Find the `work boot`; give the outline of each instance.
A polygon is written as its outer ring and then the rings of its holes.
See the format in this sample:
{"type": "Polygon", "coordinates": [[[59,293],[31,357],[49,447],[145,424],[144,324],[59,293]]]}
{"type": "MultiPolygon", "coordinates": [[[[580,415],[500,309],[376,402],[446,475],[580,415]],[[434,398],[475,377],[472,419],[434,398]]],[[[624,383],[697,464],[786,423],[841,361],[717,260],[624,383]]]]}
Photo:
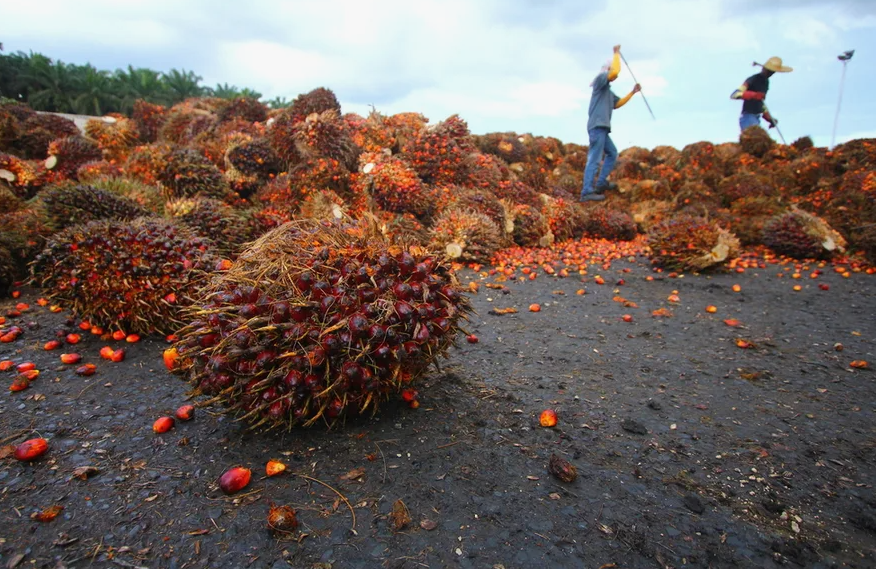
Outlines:
{"type": "Polygon", "coordinates": [[[616,183],[606,181],[601,184],[597,184],[596,188],[596,192],[603,193],[608,190],[616,191],[618,187],[616,183]]]}
{"type": "Polygon", "coordinates": [[[594,201],[600,201],[605,200],[605,196],[598,193],[587,193],[589,194],[584,194],[579,197],[579,202],[594,201]]]}

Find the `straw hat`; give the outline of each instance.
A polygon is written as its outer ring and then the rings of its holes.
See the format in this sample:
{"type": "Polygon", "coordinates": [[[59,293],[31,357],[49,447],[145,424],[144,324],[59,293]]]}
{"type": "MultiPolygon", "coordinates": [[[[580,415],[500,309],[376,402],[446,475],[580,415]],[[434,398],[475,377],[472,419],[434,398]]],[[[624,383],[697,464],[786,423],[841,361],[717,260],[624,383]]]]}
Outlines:
{"type": "Polygon", "coordinates": [[[783,66],[782,58],[773,56],[773,57],[769,58],[763,66],[766,69],[775,72],[789,72],[794,71],[792,67],[783,66]]]}

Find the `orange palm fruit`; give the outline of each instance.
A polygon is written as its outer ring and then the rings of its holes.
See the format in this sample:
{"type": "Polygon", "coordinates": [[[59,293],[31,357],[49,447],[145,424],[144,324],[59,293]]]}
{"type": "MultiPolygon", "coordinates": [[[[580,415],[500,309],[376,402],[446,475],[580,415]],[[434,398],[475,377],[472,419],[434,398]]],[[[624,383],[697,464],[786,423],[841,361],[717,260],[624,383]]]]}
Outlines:
{"type": "Polygon", "coordinates": [[[280,474],[286,470],[287,468],[286,464],[280,461],[272,459],[267,462],[266,469],[266,476],[271,477],[280,474]]]}
{"type": "Polygon", "coordinates": [[[117,330],[112,333],[112,339],[118,341],[124,340],[125,339],[127,335],[124,331],[118,330],[117,330]]]}
{"type": "Polygon", "coordinates": [[[194,414],[195,409],[193,405],[187,404],[179,407],[175,412],[175,417],[182,421],[187,421],[192,419],[194,414]]]}
{"type": "Polygon", "coordinates": [[[108,346],[103,346],[105,347],[102,347],[99,353],[102,358],[107,360],[111,359],[112,355],[114,351],[112,347],[108,346]]]}
{"type": "Polygon", "coordinates": [[[160,434],[167,432],[174,427],[174,418],[167,416],[162,416],[157,419],[153,424],[153,431],[160,434]]]}
{"type": "Polygon", "coordinates": [[[48,449],[48,441],[42,438],[34,438],[26,441],[17,446],[14,452],[14,457],[20,461],[31,461],[43,455],[48,449]]]}
{"type": "Polygon", "coordinates": [[[530,304],[529,309],[530,312],[538,312],[542,309],[541,308],[540,304],[536,303],[532,303],[534,304],[530,304]]]}
{"type": "Polygon", "coordinates": [[[74,372],[78,375],[85,376],[90,376],[94,374],[96,370],[96,365],[88,363],[77,368],[74,372]]]}
{"type": "Polygon", "coordinates": [[[222,491],[226,494],[233,494],[238,492],[249,484],[251,477],[251,473],[250,469],[243,467],[234,467],[225,472],[219,479],[219,485],[222,491]]]}
{"type": "Polygon", "coordinates": [[[78,344],[81,339],[80,335],[75,333],[71,333],[66,335],[65,339],[67,343],[72,344],[78,344]]]}
{"type": "Polygon", "coordinates": [[[174,369],[176,361],[179,355],[177,349],[173,347],[164,350],[163,355],[163,360],[166,367],[170,372],[174,369]]]}
{"type": "Polygon", "coordinates": [[[124,348],[119,348],[121,349],[114,350],[110,356],[110,360],[117,363],[121,362],[125,359],[126,353],[124,348]]]}
{"type": "Polygon", "coordinates": [[[81,362],[81,355],[77,353],[65,353],[60,356],[61,362],[65,364],[75,364],[81,362]]]}
{"type": "Polygon", "coordinates": [[[54,350],[60,347],[61,346],[61,342],[57,340],[52,340],[48,342],[47,341],[44,345],[44,350],[49,351],[54,350]]]}
{"type": "Polygon", "coordinates": [[[557,422],[557,416],[556,412],[552,409],[545,409],[540,415],[539,420],[539,424],[544,427],[552,427],[556,426],[557,422]]]}

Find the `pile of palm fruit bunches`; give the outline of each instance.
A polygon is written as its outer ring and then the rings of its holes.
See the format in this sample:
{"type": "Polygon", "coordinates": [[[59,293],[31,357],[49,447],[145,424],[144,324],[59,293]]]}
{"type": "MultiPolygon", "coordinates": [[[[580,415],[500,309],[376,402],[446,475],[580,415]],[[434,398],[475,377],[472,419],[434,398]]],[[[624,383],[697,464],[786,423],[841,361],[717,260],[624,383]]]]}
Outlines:
{"type": "Polygon", "coordinates": [[[827,152],[804,137],[789,145],[778,145],[758,126],[743,132],[738,143],[694,143],[680,150],[667,146],[624,149],[612,176],[619,188],[598,205],[577,203],[588,148],[552,138],[510,132],[473,135],[457,114],[435,123],[420,114],[343,113],[332,90],[318,88],[297,97],[289,107],[274,110],[253,99],[196,98],[168,108],[138,100],[131,114],[91,118],[81,132],[71,120],[12,102],[0,102],[0,294],[29,279],[52,303],[97,326],[140,333],[176,334],[174,370],[189,377],[195,389],[258,426],[307,425],[376,410],[381,401],[413,390],[412,384],[452,343],[470,309],[453,273],[458,267],[494,263],[515,265],[516,259],[557,256],[570,241],[625,243],[665,270],[720,270],[746,250],[779,258],[876,261],[876,140],[853,140],[827,152]]]}

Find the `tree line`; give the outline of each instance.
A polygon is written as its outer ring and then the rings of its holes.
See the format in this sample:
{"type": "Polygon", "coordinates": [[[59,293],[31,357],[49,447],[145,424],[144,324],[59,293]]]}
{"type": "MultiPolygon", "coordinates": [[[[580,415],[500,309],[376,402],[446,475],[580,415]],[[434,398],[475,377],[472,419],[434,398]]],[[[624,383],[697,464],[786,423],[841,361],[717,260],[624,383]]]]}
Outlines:
{"type": "MultiPolygon", "coordinates": [[[[130,114],[135,100],[142,99],[152,103],[170,106],[191,97],[202,97],[206,96],[230,99],[242,97],[261,99],[262,94],[248,88],[242,88],[225,83],[210,87],[201,84],[203,78],[192,71],[174,69],[164,72],[130,66],[112,71],[100,70],[90,64],[79,65],[52,59],[40,53],[18,51],[10,54],[0,53],[0,97],[26,103],[35,110],[100,116],[111,112],[130,114]]],[[[282,108],[292,103],[284,97],[278,97],[264,102],[272,108],[282,108]]]]}

